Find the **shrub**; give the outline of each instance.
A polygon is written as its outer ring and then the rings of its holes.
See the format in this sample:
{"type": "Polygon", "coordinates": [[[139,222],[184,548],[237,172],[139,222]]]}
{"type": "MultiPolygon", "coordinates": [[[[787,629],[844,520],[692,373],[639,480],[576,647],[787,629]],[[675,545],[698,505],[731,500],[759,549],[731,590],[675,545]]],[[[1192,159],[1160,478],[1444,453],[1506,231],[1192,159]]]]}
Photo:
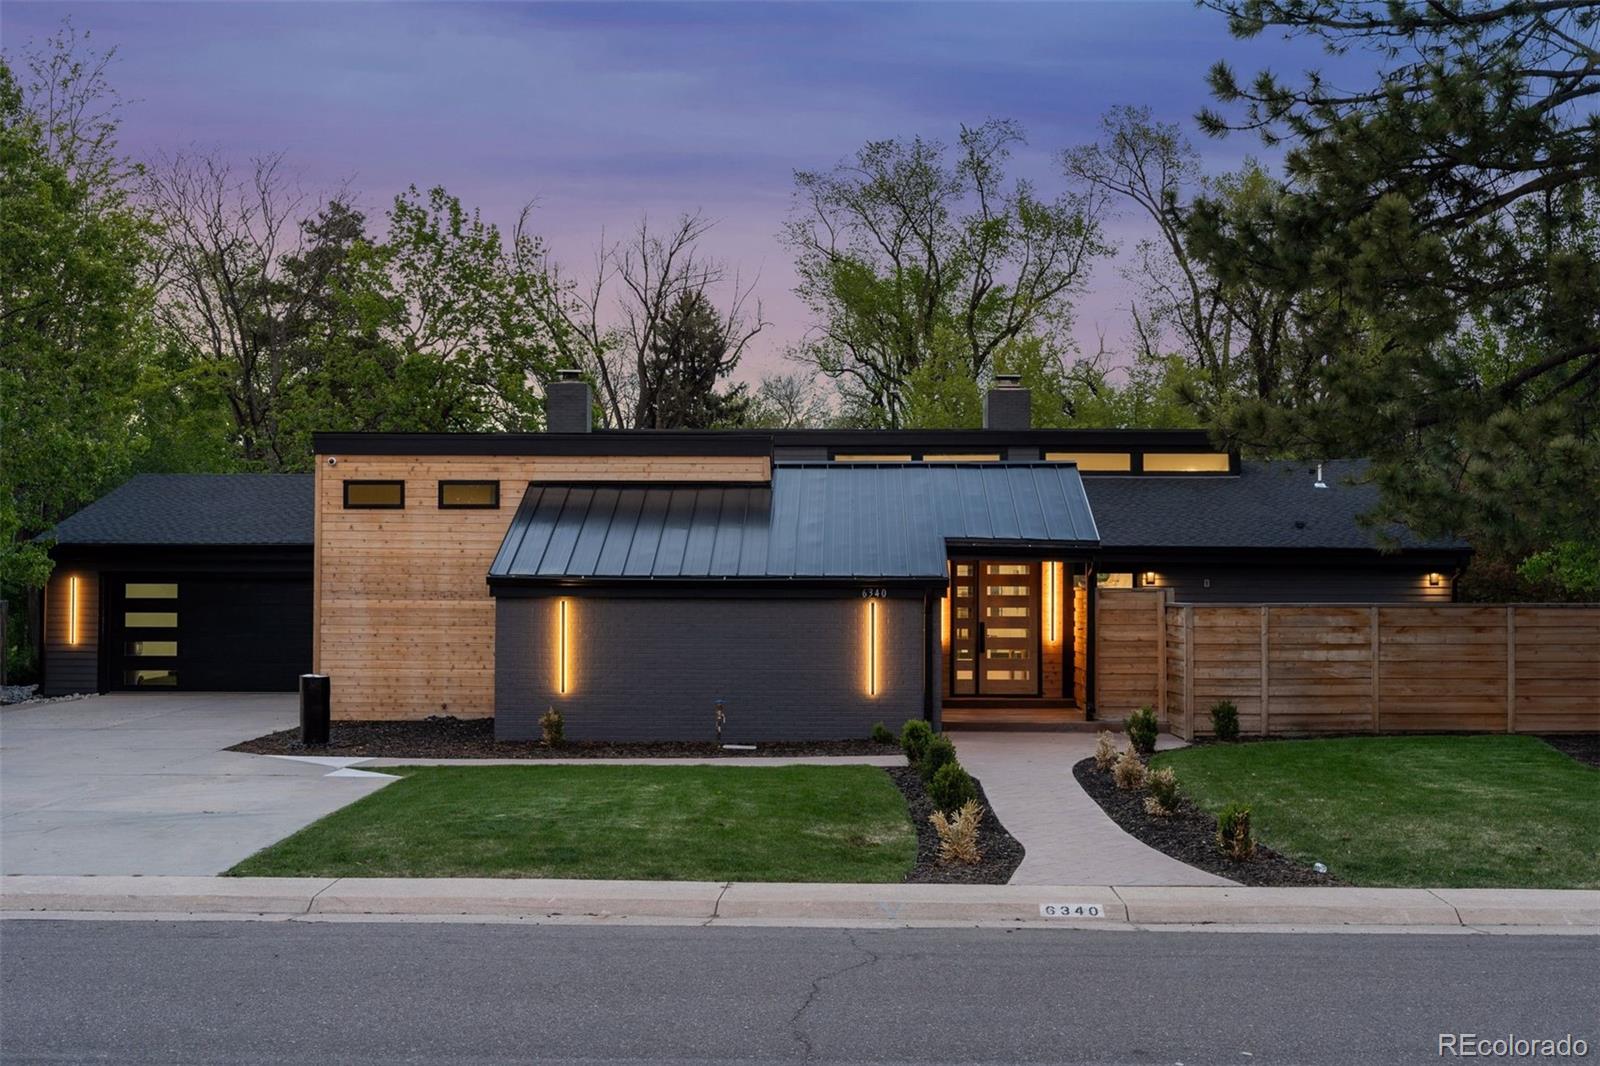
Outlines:
{"type": "Polygon", "coordinates": [[[896,742],[894,734],[888,729],[884,723],[878,721],[872,728],[871,735],[871,739],[875,742],[882,744],[892,744],[896,742]]]}
{"type": "Polygon", "coordinates": [[[553,747],[562,746],[564,739],[564,721],[562,713],[551,705],[539,720],[543,742],[546,746],[553,747]]]}
{"type": "Polygon", "coordinates": [[[1125,790],[1137,790],[1145,786],[1146,770],[1144,763],[1131,746],[1121,754],[1113,768],[1113,775],[1117,788],[1125,790]]]}
{"type": "Polygon", "coordinates": [[[1213,733],[1218,741],[1229,742],[1236,741],[1239,735],[1238,709],[1231,701],[1221,701],[1212,706],[1210,711],[1213,733]]]}
{"type": "Polygon", "coordinates": [[[1110,731],[1100,730],[1097,737],[1094,759],[1096,768],[1102,771],[1109,771],[1117,760],[1118,754],[1115,737],[1110,731]]]}
{"type": "Polygon", "coordinates": [[[1229,858],[1240,861],[1252,859],[1256,851],[1251,828],[1251,812],[1248,805],[1234,803],[1225,806],[1218,816],[1216,839],[1219,847],[1229,858]]]}
{"type": "Polygon", "coordinates": [[[942,811],[937,811],[929,817],[940,840],[940,860],[944,862],[959,862],[967,864],[978,864],[982,857],[978,844],[978,829],[985,809],[974,800],[969,800],[961,806],[952,819],[942,811]]]}
{"type": "Polygon", "coordinates": [[[1148,755],[1154,753],[1159,726],[1154,710],[1147,705],[1130,714],[1125,724],[1125,730],[1134,749],[1139,753],[1148,755]]]}
{"type": "Polygon", "coordinates": [[[1179,800],[1180,792],[1175,771],[1169,767],[1163,767],[1150,773],[1147,778],[1147,785],[1150,794],[1146,797],[1144,805],[1147,813],[1153,816],[1164,817],[1175,812],[1179,800]]]}
{"type": "Polygon", "coordinates": [[[927,792],[935,808],[941,811],[954,811],[976,799],[976,788],[970,774],[957,762],[949,762],[939,768],[927,786],[927,792]]]}
{"type": "Polygon", "coordinates": [[[953,742],[942,733],[933,737],[928,744],[918,765],[921,777],[926,782],[931,782],[939,770],[945,765],[957,763],[957,755],[953,742]]]}
{"type": "Polygon", "coordinates": [[[903,751],[909,763],[915,766],[921,762],[934,735],[931,727],[925,720],[913,719],[905,722],[901,730],[900,743],[903,751]]]}

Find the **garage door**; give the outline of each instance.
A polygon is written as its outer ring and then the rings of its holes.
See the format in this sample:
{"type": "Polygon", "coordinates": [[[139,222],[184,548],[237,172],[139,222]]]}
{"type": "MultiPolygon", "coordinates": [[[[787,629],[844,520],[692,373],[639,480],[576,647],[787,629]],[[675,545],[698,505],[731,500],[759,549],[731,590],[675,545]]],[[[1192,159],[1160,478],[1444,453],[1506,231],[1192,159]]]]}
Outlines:
{"type": "Polygon", "coordinates": [[[156,688],[202,691],[289,691],[296,688],[299,674],[310,671],[312,638],[312,594],[309,580],[179,574],[113,576],[108,580],[107,642],[111,650],[109,687],[121,689],[156,688]]]}

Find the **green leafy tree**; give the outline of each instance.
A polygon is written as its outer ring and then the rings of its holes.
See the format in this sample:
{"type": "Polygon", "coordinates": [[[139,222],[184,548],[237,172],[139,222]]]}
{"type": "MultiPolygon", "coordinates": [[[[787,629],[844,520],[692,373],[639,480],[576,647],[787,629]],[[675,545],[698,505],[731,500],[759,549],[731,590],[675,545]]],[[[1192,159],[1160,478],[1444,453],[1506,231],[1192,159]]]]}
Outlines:
{"type": "Polygon", "coordinates": [[[1334,51],[1367,50],[1382,68],[1370,85],[1337,86],[1313,71],[1295,84],[1265,72],[1243,83],[1222,63],[1209,76],[1221,108],[1200,117],[1211,133],[1246,128],[1285,148],[1284,179],[1273,195],[1245,205],[1202,195],[1190,216],[1189,241],[1195,255],[1223,285],[1275,286],[1295,300],[1290,358],[1313,368],[1314,384],[1291,404],[1269,397],[1221,397],[1204,413],[1229,439],[1248,446],[1307,456],[1371,455],[1385,505],[1376,520],[1397,520],[1424,534],[1467,534],[1483,556],[1514,562],[1568,541],[1592,542],[1600,519],[1600,286],[1600,121],[1591,102],[1600,91],[1595,34],[1600,8],[1589,2],[1483,0],[1373,4],[1344,0],[1214,0],[1238,37],[1280,33],[1318,38],[1334,51]]]}
{"type": "Polygon", "coordinates": [[[44,583],[51,566],[43,546],[32,540],[130,472],[141,448],[137,391],[152,340],[147,317],[150,295],[139,275],[149,253],[147,223],[128,197],[131,168],[117,151],[118,102],[104,75],[112,53],[98,54],[69,26],[27,57],[24,86],[8,60],[0,60],[0,374],[0,578],[9,600],[44,583]]]}
{"type": "Polygon", "coordinates": [[[956,352],[939,349],[955,343],[971,381],[985,380],[1005,346],[1026,336],[1061,330],[1069,323],[1072,297],[1082,289],[1094,260],[1110,251],[1100,237],[1098,191],[1043,199],[1026,180],[1007,182],[1006,167],[1011,151],[1024,140],[1019,125],[994,120],[977,127],[962,127],[954,161],[941,144],[923,139],[874,141],[830,171],[797,171],[794,209],[782,236],[795,255],[801,297],[817,320],[811,334],[792,354],[836,382],[846,409],[871,425],[905,425],[913,374],[930,358],[942,365],[932,373],[941,379],[956,352]]]}

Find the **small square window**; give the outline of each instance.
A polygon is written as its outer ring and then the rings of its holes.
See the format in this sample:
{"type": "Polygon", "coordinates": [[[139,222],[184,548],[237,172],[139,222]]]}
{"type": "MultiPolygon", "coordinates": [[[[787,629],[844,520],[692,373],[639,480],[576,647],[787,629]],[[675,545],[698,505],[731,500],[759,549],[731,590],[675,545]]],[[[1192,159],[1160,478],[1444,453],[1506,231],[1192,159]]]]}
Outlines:
{"type": "Polygon", "coordinates": [[[176,687],[178,680],[176,671],[169,669],[137,669],[124,671],[123,679],[126,686],[133,687],[176,687]]]}
{"type": "Polygon", "coordinates": [[[442,509],[498,509],[500,502],[499,481],[440,481],[439,485],[438,506],[442,509]]]}
{"type": "Polygon", "coordinates": [[[404,481],[347,480],[343,483],[345,509],[403,509],[405,504],[404,481]]]}
{"type": "Polygon", "coordinates": [[[175,583],[129,582],[125,584],[125,597],[131,599],[176,599],[178,595],[178,587],[175,583]]]}

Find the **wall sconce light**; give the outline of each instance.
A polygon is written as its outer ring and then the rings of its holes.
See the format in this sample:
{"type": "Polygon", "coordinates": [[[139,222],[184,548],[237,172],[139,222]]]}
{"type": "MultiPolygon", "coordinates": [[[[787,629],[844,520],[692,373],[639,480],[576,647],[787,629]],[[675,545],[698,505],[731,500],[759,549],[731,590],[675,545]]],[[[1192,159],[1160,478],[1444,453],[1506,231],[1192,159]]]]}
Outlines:
{"type": "Polygon", "coordinates": [[[570,646],[569,633],[569,607],[567,598],[560,598],[558,602],[558,663],[557,668],[558,692],[564,696],[568,691],[569,685],[569,650],[570,646]]]}
{"type": "Polygon", "coordinates": [[[76,576],[71,576],[68,583],[69,598],[68,613],[68,645],[76,646],[80,643],[79,622],[79,586],[80,578],[76,576]]]}
{"type": "Polygon", "coordinates": [[[867,636],[867,687],[869,696],[874,697],[878,694],[878,658],[877,654],[878,636],[878,609],[876,599],[868,599],[867,636]]]}
{"type": "Polygon", "coordinates": [[[1158,586],[1158,575],[1152,571],[1146,571],[1143,576],[1143,583],[1147,586],[1158,586]]]}
{"type": "Polygon", "coordinates": [[[1442,582],[1442,575],[1437,572],[1430,572],[1427,577],[1429,587],[1439,587],[1442,582]]]}

